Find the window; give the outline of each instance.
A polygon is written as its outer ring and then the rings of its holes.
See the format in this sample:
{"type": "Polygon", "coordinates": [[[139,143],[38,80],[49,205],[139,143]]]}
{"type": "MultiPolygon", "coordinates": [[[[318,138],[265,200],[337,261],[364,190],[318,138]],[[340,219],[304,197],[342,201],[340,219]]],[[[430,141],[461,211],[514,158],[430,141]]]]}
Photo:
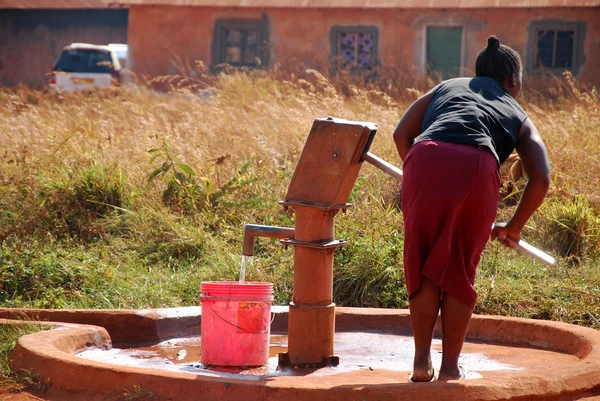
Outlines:
{"type": "Polygon", "coordinates": [[[534,61],[534,68],[572,68],[573,64],[574,41],[575,31],[571,30],[545,29],[540,29],[536,31],[536,39],[534,61]]]}
{"type": "Polygon", "coordinates": [[[482,45],[475,38],[482,36],[489,36],[489,27],[486,21],[474,19],[463,13],[444,12],[437,14],[433,14],[417,18],[412,25],[415,33],[414,42],[414,58],[405,60],[407,64],[413,61],[415,68],[415,72],[419,77],[428,75],[434,80],[449,78],[462,75],[472,75],[472,69],[469,60],[474,60],[482,45]]]}
{"type": "Polygon", "coordinates": [[[337,68],[344,68],[356,71],[371,69],[377,65],[378,30],[374,27],[356,26],[358,27],[336,27],[332,28],[330,35],[332,54],[337,68]]]}
{"type": "Polygon", "coordinates": [[[430,75],[438,75],[443,79],[460,76],[462,45],[463,30],[462,26],[428,26],[426,29],[426,61],[427,73],[430,75]]]}
{"type": "Polygon", "coordinates": [[[109,51],[98,50],[94,49],[70,49],[62,52],[53,69],[56,71],[61,71],[71,73],[113,73],[113,68],[112,58],[109,51]]]}
{"type": "Polygon", "coordinates": [[[561,72],[565,70],[576,70],[581,66],[583,58],[582,50],[583,48],[583,24],[579,23],[551,22],[543,22],[538,22],[532,23],[530,27],[530,42],[529,49],[531,54],[528,60],[528,66],[530,71],[540,71],[561,72]]]}
{"type": "Polygon", "coordinates": [[[216,64],[226,63],[235,66],[258,67],[267,63],[264,55],[263,44],[266,40],[266,34],[263,22],[218,22],[216,36],[216,64]]]}

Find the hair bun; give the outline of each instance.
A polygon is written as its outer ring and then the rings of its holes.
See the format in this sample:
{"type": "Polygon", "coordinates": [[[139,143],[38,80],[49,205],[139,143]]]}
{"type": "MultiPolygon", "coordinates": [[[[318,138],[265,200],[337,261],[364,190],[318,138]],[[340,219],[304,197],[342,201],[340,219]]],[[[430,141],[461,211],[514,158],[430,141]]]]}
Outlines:
{"type": "Polygon", "coordinates": [[[500,46],[500,42],[499,41],[495,35],[493,35],[489,37],[487,41],[487,48],[493,51],[494,51],[498,50],[500,46]]]}

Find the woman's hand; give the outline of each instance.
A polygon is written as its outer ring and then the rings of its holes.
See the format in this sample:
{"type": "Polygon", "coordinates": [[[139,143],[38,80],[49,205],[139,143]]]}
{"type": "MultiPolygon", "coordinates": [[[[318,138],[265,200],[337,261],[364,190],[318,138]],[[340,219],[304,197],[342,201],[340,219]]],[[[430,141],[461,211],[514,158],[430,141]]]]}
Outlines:
{"type": "Polygon", "coordinates": [[[491,240],[497,240],[507,247],[510,248],[516,248],[521,238],[519,230],[505,223],[496,223],[493,228],[490,237],[491,240]]]}

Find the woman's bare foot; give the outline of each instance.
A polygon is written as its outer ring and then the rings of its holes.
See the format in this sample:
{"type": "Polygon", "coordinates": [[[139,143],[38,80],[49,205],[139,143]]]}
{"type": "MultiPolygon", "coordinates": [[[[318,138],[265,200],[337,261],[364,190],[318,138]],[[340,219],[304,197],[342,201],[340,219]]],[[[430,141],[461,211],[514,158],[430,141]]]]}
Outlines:
{"type": "Polygon", "coordinates": [[[438,381],[461,380],[465,380],[478,379],[482,378],[481,374],[467,370],[461,366],[459,366],[457,375],[452,374],[448,374],[440,370],[440,375],[439,373],[438,381]]]}
{"type": "Polygon", "coordinates": [[[465,378],[464,377],[464,371],[457,366],[455,369],[445,369],[443,366],[440,370],[438,377],[438,381],[460,380],[465,378]]]}
{"type": "Polygon", "coordinates": [[[416,358],[413,365],[413,371],[410,380],[412,382],[429,382],[433,380],[435,372],[433,368],[432,363],[429,357],[425,362],[419,361],[416,358]]]}

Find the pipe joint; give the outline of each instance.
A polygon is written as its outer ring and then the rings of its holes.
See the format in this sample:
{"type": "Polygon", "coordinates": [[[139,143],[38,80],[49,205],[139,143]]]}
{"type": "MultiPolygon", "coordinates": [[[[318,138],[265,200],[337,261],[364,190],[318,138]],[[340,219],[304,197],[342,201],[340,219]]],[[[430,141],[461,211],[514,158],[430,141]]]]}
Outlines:
{"type": "Polygon", "coordinates": [[[245,225],[244,234],[243,247],[242,254],[245,256],[253,256],[254,252],[255,238],[259,236],[264,237],[285,239],[294,238],[295,230],[294,228],[290,228],[274,226],[247,224],[245,225]]]}

